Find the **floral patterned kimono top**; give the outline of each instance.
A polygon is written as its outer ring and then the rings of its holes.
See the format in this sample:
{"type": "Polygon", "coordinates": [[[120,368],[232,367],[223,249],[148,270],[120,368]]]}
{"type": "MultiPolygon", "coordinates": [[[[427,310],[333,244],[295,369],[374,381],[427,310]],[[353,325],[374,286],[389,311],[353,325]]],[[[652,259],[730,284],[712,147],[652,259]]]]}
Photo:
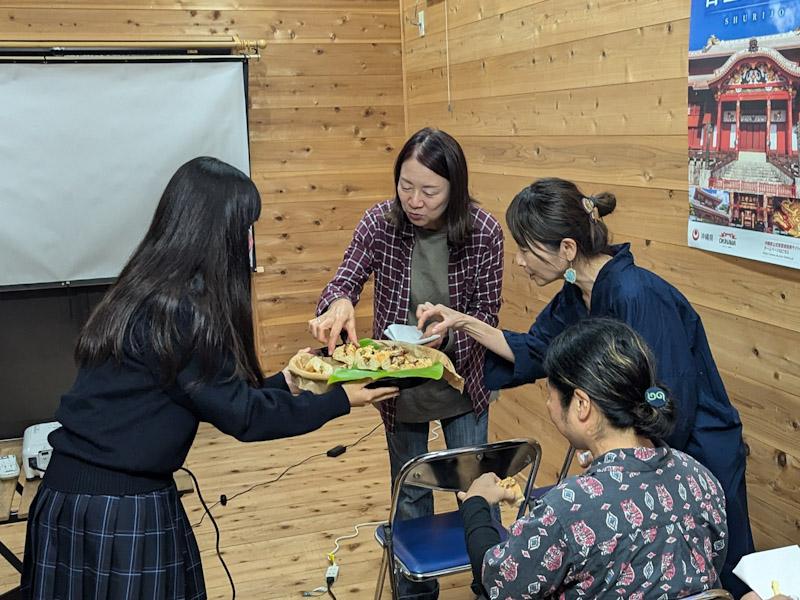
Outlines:
{"type": "Polygon", "coordinates": [[[553,597],[562,599],[591,598],[636,600],[677,598],[715,587],[727,551],[727,532],[724,495],[720,484],[708,470],[690,456],[668,447],[616,449],[596,459],[583,475],[569,478],[548,492],[533,508],[530,515],[513,523],[508,541],[489,549],[484,557],[483,584],[491,600],[553,597]]]}

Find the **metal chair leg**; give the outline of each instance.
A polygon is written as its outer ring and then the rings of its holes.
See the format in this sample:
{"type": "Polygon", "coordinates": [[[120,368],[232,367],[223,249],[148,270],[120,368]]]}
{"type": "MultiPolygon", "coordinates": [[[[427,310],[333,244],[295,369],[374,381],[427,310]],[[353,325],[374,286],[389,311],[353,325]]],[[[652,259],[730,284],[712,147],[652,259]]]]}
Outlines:
{"type": "Polygon", "coordinates": [[[390,584],[392,595],[392,600],[395,600],[399,597],[398,592],[398,584],[397,580],[399,573],[397,563],[394,556],[393,545],[393,531],[387,524],[385,527],[385,545],[387,561],[387,568],[390,579],[390,584]]]}
{"type": "Polygon", "coordinates": [[[385,580],[388,564],[388,550],[384,547],[383,549],[381,565],[379,571],[374,600],[381,600],[383,589],[385,584],[385,580]]]}
{"type": "Polygon", "coordinates": [[[561,469],[559,473],[557,483],[561,483],[567,476],[568,474],[576,452],[576,449],[572,446],[570,446],[561,469]]]}

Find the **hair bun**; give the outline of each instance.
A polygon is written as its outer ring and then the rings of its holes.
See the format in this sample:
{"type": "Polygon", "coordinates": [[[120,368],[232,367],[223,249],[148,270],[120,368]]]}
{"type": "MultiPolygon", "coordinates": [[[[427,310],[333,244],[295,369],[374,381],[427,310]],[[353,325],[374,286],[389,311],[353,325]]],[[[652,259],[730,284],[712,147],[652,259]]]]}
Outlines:
{"type": "Polygon", "coordinates": [[[616,196],[610,192],[602,192],[592,196],[591,198],[601,217],[603,217],[613,212],[616,206],[616,196]]]}

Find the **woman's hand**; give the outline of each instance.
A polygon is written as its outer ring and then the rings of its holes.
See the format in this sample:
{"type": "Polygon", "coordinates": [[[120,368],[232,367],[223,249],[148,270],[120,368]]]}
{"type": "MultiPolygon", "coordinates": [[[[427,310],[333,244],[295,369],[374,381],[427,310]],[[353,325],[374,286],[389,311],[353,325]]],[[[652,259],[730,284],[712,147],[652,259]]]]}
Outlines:
{"type": "Polygon", "coordinates": [[[416,312],[417,322],[417,328],[425,331],[425,335],[440,334],[443,338],[449,329],[458,330],[462,328],[471,317],[440,304],[434,304],[427,302],[418,306],[416,312]],[[428,329],[423,329],[428,321],[436,321],[429,324],[428,329]]]}
{"type": "Polygon", "coordinates": [[[309,331],[319,342],[327,344],[329,353],[332,354],[339,340],[343,329],[346,333],[349,342],[358,343],[358,337],[356,333],[355,315],[354,306],[348,298],[339,298],[331,304],[326,312],[314,319],[308,320],[309,331]]]}
{"type": "Polygon", "coordinates": [[[494,473],[485,473],[473,481],[467,492],[458,492],[458,496],[459,500],[464,501],[472,497],[479,496],[483,498],[490,504],[497,504],[504,500],[512,502],[516,499],[513,490],[502,487],[498,485],[500,478],[494,473]]]}
{"type": "Polygon", "coordinates": [[[383,387],[371,389],[364,387],[372,381],[365,381],[367,382],[344,384],[342,386],[350,401],[350,405],[358,407],[376,403],[396,397],[399,393],[399,388],[395,387],[383,387]]]}
{"type": "Polygon", "coordinates": [[[430,336],[435,335],[439,335],[439,337],[423,345],[425,346],[436,349],[440,347],[443,343],[445,339],[446,331],[444,334],[433,331],[433,329],[436,324],[435,322],[428,325],[421,335],[423,339],[430,336]]]}

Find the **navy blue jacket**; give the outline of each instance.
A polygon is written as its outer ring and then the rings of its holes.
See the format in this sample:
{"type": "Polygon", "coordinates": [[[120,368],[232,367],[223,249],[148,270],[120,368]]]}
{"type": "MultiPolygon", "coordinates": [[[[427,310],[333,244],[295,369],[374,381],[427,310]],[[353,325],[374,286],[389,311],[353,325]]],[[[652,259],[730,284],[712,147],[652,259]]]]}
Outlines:
{"type": "Polygon", "coordinates": [[[730,402],[712,356],[701,320],[686,298],[674,287],[653,273],[635,265],[628,243],[612,247],[613,257],[600,271],[592,291],[591,310],[587,310],[579,286],[567,283],[538,316],[528,333],[503,332],[515,356],[513,364],[489,352],[485,364],[485,382],[491,390],[518,386],[544,377],[542,365],[550,341],[568,326],[586,317],[609,317],[625,322],[643,337],[655,355],[660,382],[668,388],[678,409],[678,420],[675,431],[667,441],[669,445],[680,450],[685,450],[696,421],[698,406],[702,406],[703,418],[708,419],[718,428],[735,428],[741,425],[738,413],[730,402]]]}
{"type": "MultiPolygon", "coordinates": [[[[201,421],[210,423],[223,432],[245,442],[278,439],[314,431],[330,420],[350,412],[350,403],[341,385],[320,396],[304,391],[295,397],[290,391],[281,372],[265,379],[262,387],[255,387],[235,375],[232,356],[220,357],[218,374],[209,381],[201,382],[202,368],[191,347],[185,347],[186,361],[173,384],[163,384],[160,364],[152,347],[142,335],[149,327],[144,319],[137,319],[133,326],[134,335],[127,335],[120,363],[110,358],[100,365],[80,367],[73,387],[63,396],[55,417],[63,426],[50,434],[49,441],[55,451],[44,480],[49,486],[62,492],[119,495],[144,493],[171,483],[173,473],[184,463],[201,421]]],[[[189,325],[184,323],[181,330],[188,330],[189,325]]]]}

